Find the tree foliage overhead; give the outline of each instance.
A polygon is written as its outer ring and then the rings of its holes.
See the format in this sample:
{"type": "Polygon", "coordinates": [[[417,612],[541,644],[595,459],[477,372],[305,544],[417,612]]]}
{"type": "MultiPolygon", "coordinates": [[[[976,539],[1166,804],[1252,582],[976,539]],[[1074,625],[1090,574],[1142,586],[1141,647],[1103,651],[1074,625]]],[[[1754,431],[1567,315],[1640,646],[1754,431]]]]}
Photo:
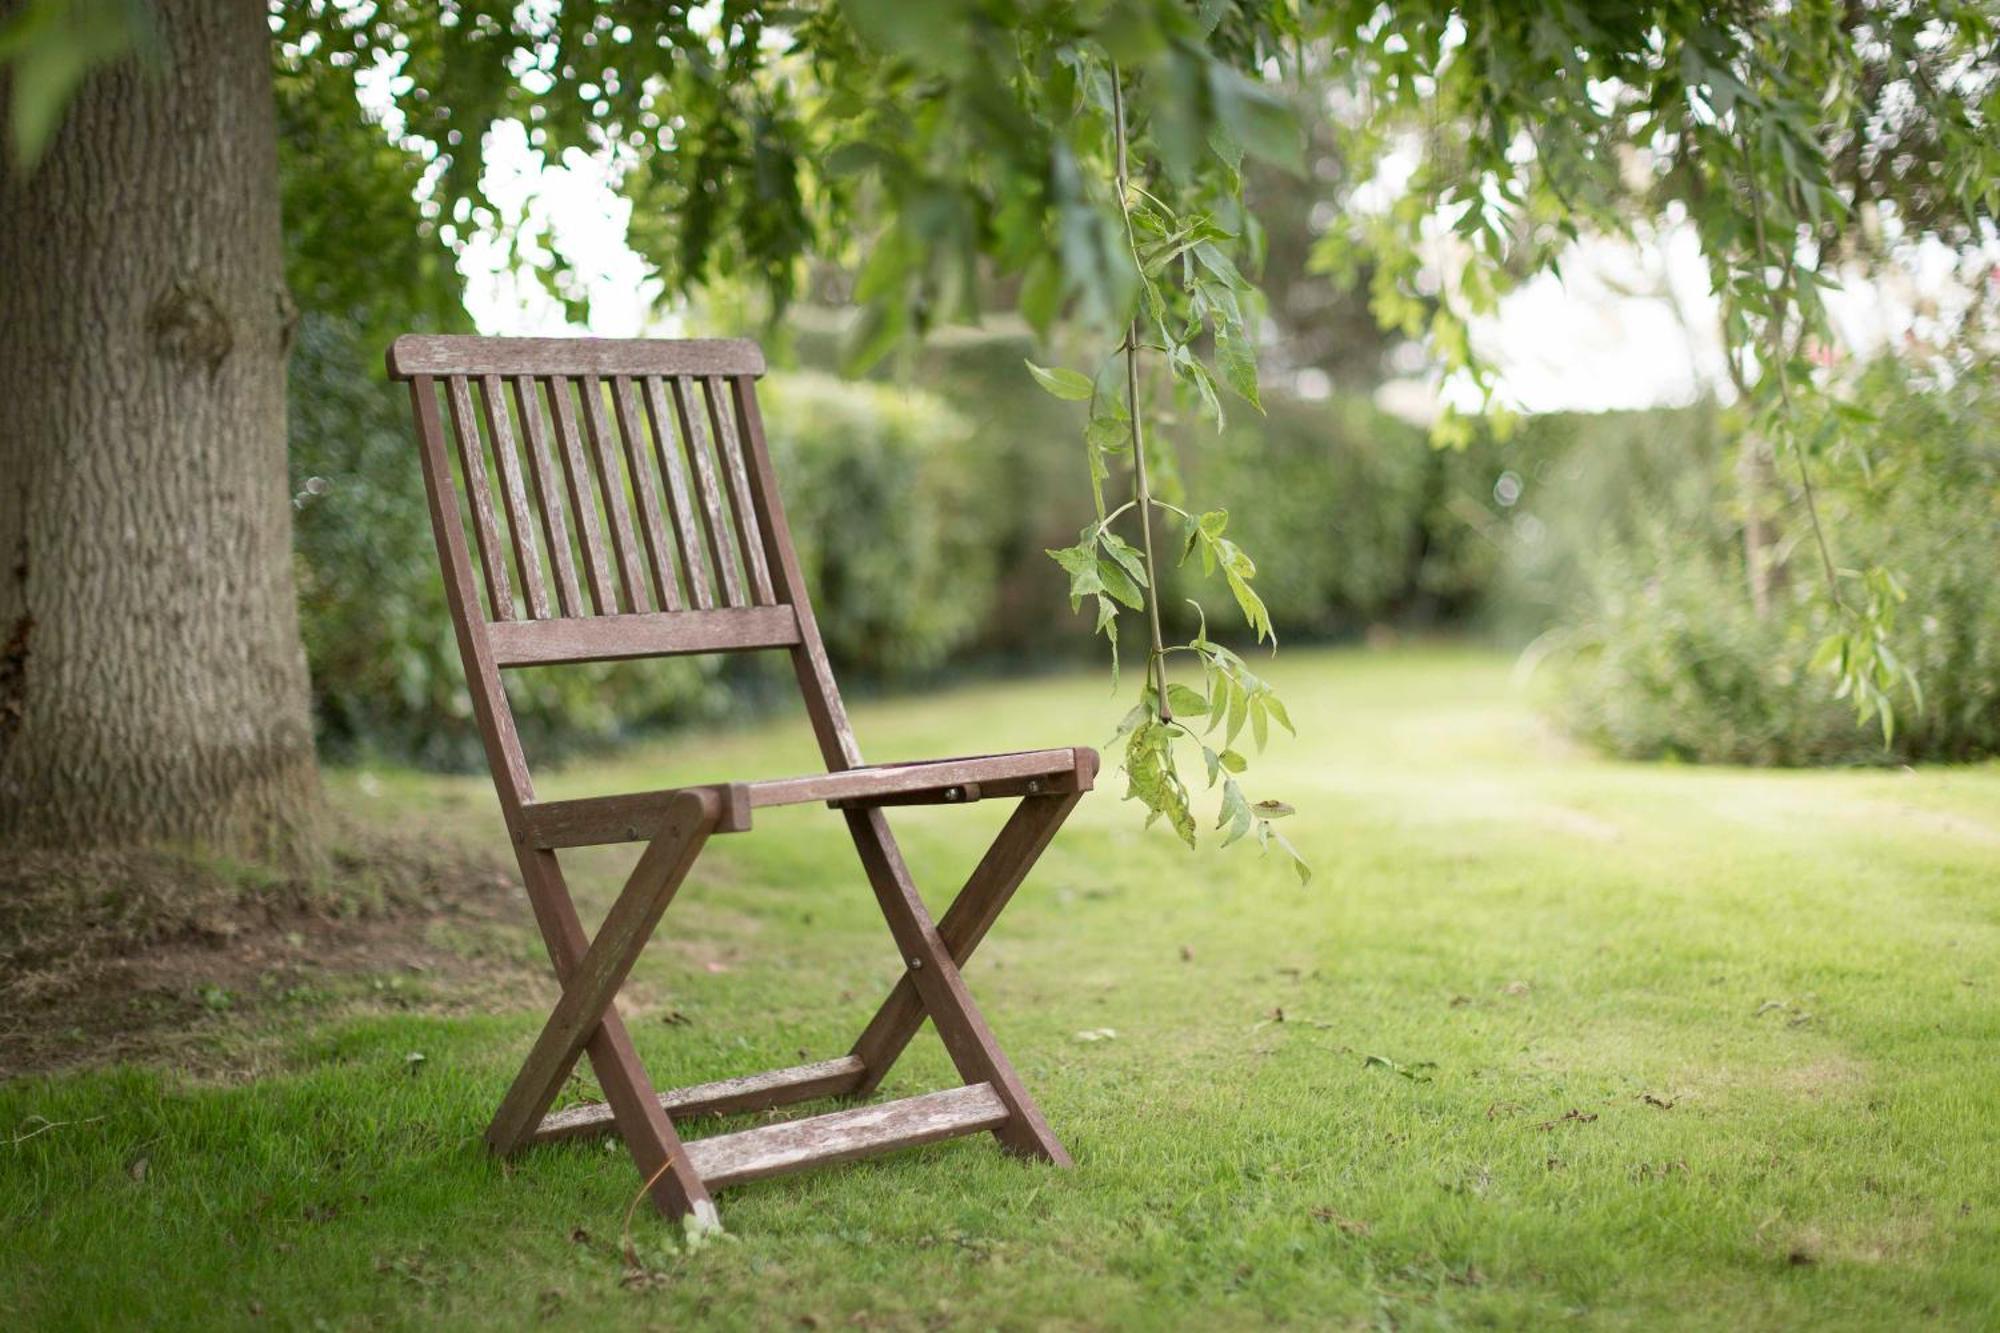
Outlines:
{"type": "MultiPolygon", "coordinates": [[[[722,283],[754,284],[781,311],[816,261],[838,272],[862,313],[851,351],[857,364],[1002,298],[1045,332],[1062,323],[1099,331],[1105,356],[1081,369],[1044,368],[1044,386],[1090,404],[1084,440],[1099,520],[1057,558],[1109,632],[1122,606],[1159,619],[1150,523],[1156,506],[1180,520],[1181,548],[1226,583],[1260,640],[1269,628],[1251,581],[1256,568],[1218,514],[1181,506],[1159,432],[1223,416],[1230,393],[1255,405],[1261,228],[1242,201],[1245,158],[1297,172],[1305,140],[1284,86],[1326,89],[1316,115],[1340,130],[1334,228],[1317,254],[1328,271],[1367,270],[1377,317],[1428,344],[1446,366],[1482,375],[1466,328],[1512,283],[1557,265],[1571,240],[1687,218],[1701,239],[1723,307],[1732,364],[1762,433],[1796,462],[1809,499],[1811,466],[1864,451],[1861,413],[1793,412],[1794,399],[1830,388],[1807,354],[1828,330],[1821,294],[1845,264],[1879,261],[1884,231],[1961,245],[1990,232],[2000,177],[1993,11],[1991,3],[1628,4],[1586,0],[1531,5],[1323,0],[850,0],[837,4],[716,3],[316,0],[271,7],[286,105],[353,137],[352,105],[384,106],[393,149],[343,154],[340,170],[297,191],[293,221],[330,207],[330,189],[376,182],[354,217],[397,217],[418,182],[420,222],[451,249],[481,230],[514,237],[562,293],[565,257],[541,251],[484,191],[482,153],[490,128],[514,120],[551,160],[576,151],[605,157],[634,207],[630,239],[676,298],[722,283]],[[1102,501],[1116,463],[1136,484],[1132,507],[1102,501]],[[1832,422],[1801,439],[1798,421],[1832,422]]],[[[1841,626],[1820,654],[1865,711],[1893,720],[1892,691],[1909,680],[1884,647],[1899,588],[1889,570],[1843,571],[1817,533],[1841,626]]],[[[1179,688],[1227,730],[1276,715],[1239,659],[1203,635],[1183,647],[1201,661],[1203,691],[1168,681],[1155,631],[1140,712],[1170,725],[1179,688]]],[[[1149,724],[1127,733],[1133,794],[1189,837],[1185,792],[1149,724]]],[[[0,34],[0,61],[61,41],[60,21],[131,0],[42,0],[0,34]]],[[[390,242],[372,225],[321,228],[317,248],[327,273],[364,272],[390,242]]],[[[76,39],[86,65],[111,42],[101,22],[76,39]]],[[[1203,756],[1212,781],[1233,769],[1226,746],[1203,756]]]]}

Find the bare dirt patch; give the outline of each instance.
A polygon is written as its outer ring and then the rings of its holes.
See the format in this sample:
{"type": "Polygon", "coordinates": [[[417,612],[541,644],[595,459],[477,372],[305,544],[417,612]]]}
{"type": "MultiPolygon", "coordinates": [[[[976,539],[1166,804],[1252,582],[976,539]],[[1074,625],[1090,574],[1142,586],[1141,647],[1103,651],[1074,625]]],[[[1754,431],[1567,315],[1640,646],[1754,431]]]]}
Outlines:
{"type": "Polygon", "coordinates": [[[373,997],[396,1008],[458,1009],[499,983],[536,977],[532,931],[517,877],[498,862],[451,846],[349,829],[342,830],[324,873],[302,877],[163,851],[25,852],[0,857],[0,1078],[169,1055],[186,1064],[191,1045],[231,1024],[282,1009],[373,997]]]}

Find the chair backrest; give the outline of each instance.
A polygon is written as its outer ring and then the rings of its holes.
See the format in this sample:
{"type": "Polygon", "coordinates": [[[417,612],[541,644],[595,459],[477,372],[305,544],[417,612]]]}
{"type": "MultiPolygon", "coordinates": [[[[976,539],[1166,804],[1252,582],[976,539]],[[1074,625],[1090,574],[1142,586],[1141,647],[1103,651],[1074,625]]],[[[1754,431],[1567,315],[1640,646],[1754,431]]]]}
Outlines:
{"type": "Polygon", "coordinates": [[[755,387],[766,366],[760,348],[746,340],[515,339],[405,334],[388,351],[389,374],[411,387],[432,517],[456,630],[497,780],[514,779],[522,803],[534,799],[498,669],[549,664],[775,648],[790,649],[826,761],[835,769],[860,763],[799,573],[762,429],[755,387]]]}

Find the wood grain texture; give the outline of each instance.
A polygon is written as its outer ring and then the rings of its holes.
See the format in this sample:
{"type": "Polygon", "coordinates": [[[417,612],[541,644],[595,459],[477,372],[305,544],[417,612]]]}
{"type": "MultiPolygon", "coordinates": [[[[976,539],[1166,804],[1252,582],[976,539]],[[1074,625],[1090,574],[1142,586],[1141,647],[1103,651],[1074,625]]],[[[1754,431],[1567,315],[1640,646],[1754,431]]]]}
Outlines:
{"type": "Polygon", "coordinates": [[[469,498],[475,536],[488,591],[487,618],[494,621],[515,620],[513,595],[504,552],[500,547],[489,479],[485,468],[484,449],[474,417],[467,382],[459,376],[446,381],[447,401],[461,465],[465,492],[469,498]]]}
{"type": "Polygon", "coordinates": [[[634,614],[660,609],[649,594],[645,575],[640,565],[628,498],[628,482],[605,416],[603,382],[595,376],[583,376],[578,385],[583,418],[597,468],[599,494],[611,533],[624,596],[623,609],[634,614]]]}
{"type": "Polygon", "coordinates": [[[686,1145],[690,1162],[710,1189],[800,1169],[846,1161],[901,1148],[917,1146],[1004,1125],[1009,1115],[1006,1105],[989,1085],[975,1084],[873,1106],[868,1106],[694,1141],[686,1145]]]}
{"type": "Polygon", "coordinates": [[[709,377],[702,380],[702,391],[726,481],[731,509],[753,601],[766,605],[776,602],[760,523],[752,497],[745,457],[726,382],[709,377]]]}
{"type": "Polygon", "coordinates": [[[577,520],[580,548],[593,610],[600,615],[616,615],[620,606],[611,584],[610,565],[599,524],[596,497],[576,420],[571,382],[558,378],[543,378],[543,384],[548,400],[572,514],[577,520]]]}
{"type": "Polygon", "coordinates": [[[650,842],[588,948],[564,980],[564,990],[488,1128],[486,1139],[492,1150],[506,1155],[521,1145],[548,1109],[592,1031],[596,1029],[716,824],[722,804],[712,791],[690,788],[665,801],[661,832],[650,842]]]}
{"type": "Polygon", "coordinates": [[[657,612],[492,625],[487,632],[497,664],[508,667],[753,650],[792,646],[799,641],[798,623],[792,608],[781,606],[701,611],[657,612]]]}
{"type": "Polygon", "coordinates": [[[493,375],[480,380],[479,403],[501,482],[509,535],[530,616],[537,619],[547,619],[551,614],[544,579],[501,380],[493,375]]]}
{"type": "MultiPolygon", "coordinates": [[[[822,1097],[839,1096],[852,1091],[867,1071],[861,1060],[850,1055],[828,1060],[660,1092],[658,1099],[662,1110],[679,1122],[706,1115],[721,1115],[768,1109],[822,1097]]],[[[529,1138],[536,1143],[570,1140],[608,1133],[614,1126],[614,1114],[607,1103],[590,1101],[548,1114],[529,1138]]]]}
{"type": "MultiPolygon", "coordinates": [[[[1082,796],[1083,788],[1064,794],[1029,796],[1021,802],[937,925],[938,934],[954,963],[962,969],[1082,796]]],[[[923,1002],[912,976],[903,974],[851,1050],[868,1068],[856,1091],[867,1093],[877,1087],[918,1031],[926,1014],[923,1002]]]]}
{"type": "Polygon", "coordinates": [[[684,452],[677,440],[673,412],[667,403],[664,382],[655,375],[643,380],[643,397],[646,415],[653,433],[657,463],[666,484],[676,543],[690,598],[695,609],[707,609],[715,605],[699,525],[684,466],[684,452]]]}
{"type": "Polygon", "coordinates": [[[743,339],[682,340],[573,338],[494,338],[472,335],[405,335],[396,338],[386,356],[390,377],[470,375],[604,376],[692,375],[762,376],[766,360],[756,343],[743,339]]]}
{"type": "Polygon", "coordinates": [[[745,378],[729,381],[751,476],[753,508],[765,540],[775,596],[797,612],[801,639],[792,652],[793,669],[824,761],[831,771],[859,767],[863,760],[828,660],[790,533],[762,425],[753,384],[745,378]]]}
{"type": "Polygon", "coordinates": [[[845,811],[844,816],[883,915],[924,1008],[955,1067],[967,1084],[988,1083],[1008,1110],[1006,1121],[995,1129],[996,1138],[1012,1152],[1066,1167],[1074,1164],[998,1044],[971,995],[910,876],[881,808],[845,811]]]}
{"type": "Polygon", "coordinates": [[[562,616],[571,617],[584,614],[584,605],[576,573],[563,506],[564,493],[560,475],[550,449],[534,379],[514,376],[510,383],[526,447],[536,510],[541,522],[544,541],[555,576],[557,608],[562,616]]]}
{"type": "MultiPolygon", "coordinates": [[[[455,495],[434,380],[418,375],[410,386],[426,492],[444,578],[446,602],[465,669],[475,717],[484,743],[502,811],[510,829],[518,829],[521,808],[534,800],[534,789],[502,684],[478,621],[476,586],[455,495]]],[[[651,1182],[651,1197],[662,1214],[715,1220],[714,1205],[658,1101],[618,1014],[607,1013],[585,1048],[640,1177],[651,1182]]],[[[558,979],[565,977],[586,952],[588,941],[553,852],[518,844],[517,855],[529,901],[558,979]]]]}
{"type": "Polygon", "coordinates": [[[617,844],[652,840],[663,826],[668,802],[684,792],[698,790],[712,792],[722,807],[715,833],[746,832],[751,826],[751,803],[748,785],[739,783],[595,797],[535,804],[524,808],[515,828],[522,844],[548,849],[617,844]]]}
{"type": "MultiPolygon", "coordinates": [[[[1044,778],[1052,789],[1077,789],[1076,751],[1065,749],[925,763],[873,766],[794,778],[754,781],[707,789],[724,793],[725,817],[718,831],[746,831],[753,809],[828,801],[855,808],[892,803],[898,795],[922,791],[940,794],[953,787],[984,789],[991,784],[1044,778]]],[[[686,788],[538,803],[522,809],[518,832],[531,845],[553,849],[643,841],[657,835],[667,802],[686,788]]]]}
{"type": "Polygon", "coordinates": [[[720,489],[702,425],[702,413],[698,405],[691,406],[690,401],[694,394],[693,382],[684,376],[677,376],[671,382],[676,415],[692,468],[706,536],[710,563],[719,585],[718,593],[727,606],[742,606],[747,604],[733,549],[735,543],[725,524],[720,489]]]}

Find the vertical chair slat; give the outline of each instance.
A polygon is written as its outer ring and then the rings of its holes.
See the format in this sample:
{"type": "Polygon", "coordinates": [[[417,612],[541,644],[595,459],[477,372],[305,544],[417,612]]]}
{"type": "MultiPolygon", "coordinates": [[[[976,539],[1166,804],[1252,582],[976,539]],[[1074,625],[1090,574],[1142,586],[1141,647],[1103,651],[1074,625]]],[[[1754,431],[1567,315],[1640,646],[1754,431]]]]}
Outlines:
{"type": "Polygon", "coordinates": [[[743,376],[730,381],[755,484],[752,497],[767,541],[769,558],[775,571],[778,593],[795,611],[801,642],[791,650],[794,670],[820,750],[830,772],[862,765],[863,759],[838,690],[810,602],[776,482],[752,379],[743,376]]]}
{"type": "Polygon", "coordinates": [[[496,621],[515,620],[512,587],[497,533],[490,485],[487,477],[483,447],[472,408],[467,380],[460,375],[446,379],[446,392],[466,488],[474,519],[474,529],[489,597],[489,618],[496,621]]]}
{"type": "Polygon", "coordinates": [[[506,404],[499,376],[487,375],[480,379],[480,405],[501,479],[511,541],[530,616],[534,619],[548,619],[551,611],[522,480],[506,404]]]}
{"type": "Polygon", "coordinates": [[[703,390],[720,458],[728,479],[731,505],[735,517],[754,597],[758,604],[771,605],[776,603],[751,494],[743,453],[724,382],[713,376],[703,377],[703,390]]]}
{"type": "Polygon", "coordinates": [[[693,391],[691,378],[681,375],[673,378],[673,390],[677,413],[692,464],[706,522],[709,549],[727,606],[744,606],[746,602],[735,564],[727,549],[731,542],[724,525],[718,486],[701,429],[699,409],[689,406],[693,391]]]}
{"type": "Polygon", "coordinates": [[[651,610],[634,540],[623,474],[604,413],[602,380],[596,375],[585,375],[579,381],[585,423],[599,468],[598,476],[603,504],[612,534],[618,565],[626,595],[626,609],[637,614],[651,610]]]}
{"type": "Polygon", "coordinates": [[[510,381],[527,449],[533,493],[542,524],[542,532],[555,575],[555,596],[563,616],[584,615],[582,596],[577,581],[567,524],[562,513],[562,492],[548,444],[532,380],[517,376],[510,381]]]}
{"type": "Polygon", "coordinates": [[[690,596],[698,609],[711,609],[714,603],[698,530],[699,525],[692,507],[679,447],[676,443],[672,415],[666,404],[662,380],[655,375],[643,380],[644,403],[654,436],[659,466],[666,483],[677,545],[690,596]]]}
{"type": "Polygon", "coordinates": [[[620,608],[609,579],[609,566],[598,521],[594,495],[589,481],[590,473],[581,445],[567,378],[547,377],[543,381],[551,406],[555,432],[560,447],[566,488],[581,537],[581,552],[590,589],[593,609],[599,614],[616,614],[620,608]]]}
{"type": "Polygon", "coordinates": [[[620,375],[612,379],[612,398],[614,411],[640,512],[644,545],[662,611],[681,610],[677,576],[671,556],[659,493],[659,484],[652,465],[645,430],[632,406],[632,383],[630,377],[620,375]]]}

